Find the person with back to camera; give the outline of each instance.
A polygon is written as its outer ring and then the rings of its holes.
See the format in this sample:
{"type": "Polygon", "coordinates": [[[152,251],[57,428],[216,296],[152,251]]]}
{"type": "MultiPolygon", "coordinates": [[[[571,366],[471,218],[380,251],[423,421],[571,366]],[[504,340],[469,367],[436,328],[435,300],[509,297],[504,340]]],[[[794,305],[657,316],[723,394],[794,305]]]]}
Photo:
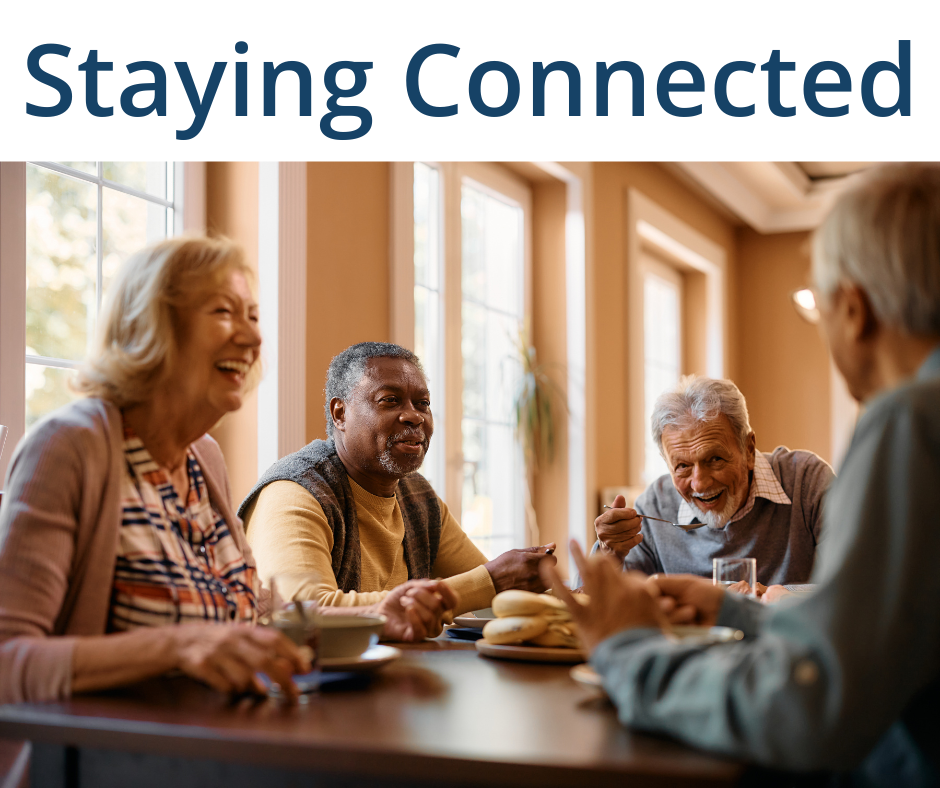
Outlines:
{"type": "MultiPolygon", "coordinates": [[[[80,371],[76,388],[87,396],[57,410],[32,427],[12,456],[0,510],[0,703],[47,700],[123,685],[177,669],[222,691],[266,691],[255,673],[266,672],[291,698],[297,694],[291,676],[311,669],[308,661],[284,634],[254,625],[266,601],[242,527],[231,506],[229,484],[220,448],[206,433],[224,414],[238,409],[259,367],[258,309],[250,286],[253,274],[240,247],[226,239],[184,238],[164,241],[128,259],[113,281],[102,313],[97,349],[80,371]]],[[[380,610],[399,635],[422,638],[454,601],[448,588],[429,582],[405,587],[380,610]]]]}
{"type": "MultiPolygon", "coordinates": [[[[815,590],[766,607],[691,576],[649,578],[625,573],[604,556],[584,557],[572,546],[591,603],[572,607],[585,643],[624,724],[668,734],[703,748],[798,772],[776,783],[801,785],[809,770],[825,770],[817,779],[834,785],[919,787],[940,785],[940,617],[938,613],[940,536],[935,495],[940,482],[940,164],[882,166],[854,180],[815,234],[812,272],[821,325],[834,361],[854,397],[865,406],[840,472],[827,497],[824,538],[813,574],[815,590]],[[661,634],[674,620],[739,627],[748,636],[744,643],[712,647],[669,643],[661,634]]],[[[555,576],[555,588],[565,599],[567,592],[555,576]]]]}

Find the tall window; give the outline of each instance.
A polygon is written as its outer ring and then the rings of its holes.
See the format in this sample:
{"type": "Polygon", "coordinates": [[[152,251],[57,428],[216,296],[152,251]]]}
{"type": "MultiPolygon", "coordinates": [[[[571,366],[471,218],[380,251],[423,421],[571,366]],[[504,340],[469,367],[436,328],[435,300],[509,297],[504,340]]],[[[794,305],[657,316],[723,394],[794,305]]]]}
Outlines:
{"type": "Polygon", "coordinates": [[[26,392],[26,427],[72,398],[67,386],[68,377],[88,351],[94,337],[104,292],[122,260],[145,245],[173,234],[175,218],[174,201],[174,167],[168,163],[58,162],[26,164],[26,392]]]}
{"type": "Polygon", "coordinates": [[[525,518],[525,471],[522,454],[514,434],[513,402],[519,385],[521,370],[518,347],[524,321],[524,279],[525,265],[523,209],[518,205],[465,179],[461,191],[461,345],[463,361],[462,427],[463,475],[461,515],[463,528],[486,555],[494,556],[522,544],[525,518]]]}
{"type": "Polygon", "coordinates": [[[643,282],[644,346],[644,389],[645,462],[642,482],[649,484],[668,470],[653,440],[649,426],[654,404],[661,393],[676,386],[682,370],[682,349],[681,345],[682,327],[682,276],[677,270],[644,253],[642,263],[643,282]]]}
{"type": "Polygon", "coordinates": [[[446,397],[444,386],[444,375],[442,305],[443,258],[442,251],[442,211],[439,169],[422,163],[415,163],[413,192],[414,208],[414,351],[421,360],[429,381],[432,407],[439,438],[432,442],[421,471],[437,491],[444,491],[444,461],[441,438],[444,430],[446,397]]]}
{"type": "Polygon", "coordinates": [[[520,338],[527,316],[531,255],[531,191],[526,182],[505,166],[475,163],[394,163],[392,170],[393,207],[408,205],[407,210],[394,212],[392,247],[393,285],[393,340],[412,347],[421,359],[429,378],[436,433],[422,471],[483,553],[491,557],[511,548],[526,546],[529,532],[526,520],[526,469],[515,431],[514,405],[521,379],[520,338]]]}

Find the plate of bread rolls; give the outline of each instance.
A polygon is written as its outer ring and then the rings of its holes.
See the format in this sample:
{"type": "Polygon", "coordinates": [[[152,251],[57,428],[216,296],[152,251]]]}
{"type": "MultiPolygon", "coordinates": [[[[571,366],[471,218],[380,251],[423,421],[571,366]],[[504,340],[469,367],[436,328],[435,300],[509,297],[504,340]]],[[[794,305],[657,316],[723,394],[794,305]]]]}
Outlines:
{"type": "Polygon", "coordinates": [[[477,650],[486,657],[527,661],[565,663],[571,664],[584,662],[587,656],[581,646],[576,627],[565,603],[556,597],[519,590],[509,590],[496,595],[493,600],[492,609],[495,618],[485,623],[482,630],[483,638],[475,642],[477,650]]]}

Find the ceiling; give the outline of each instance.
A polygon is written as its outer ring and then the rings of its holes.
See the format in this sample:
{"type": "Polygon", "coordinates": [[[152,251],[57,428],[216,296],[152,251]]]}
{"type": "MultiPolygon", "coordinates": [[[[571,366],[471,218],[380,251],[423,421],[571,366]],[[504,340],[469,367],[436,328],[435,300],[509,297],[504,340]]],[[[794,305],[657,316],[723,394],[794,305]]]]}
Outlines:
{"type": "Polygon", "coordinates": [[[810,230],[818,225],[849,175],[870,167],[875,163],[851,162],[686,162],[673,164],[669,167],[686,181],[693,184],[737,218],[761,233],[771,233],[810,230]]]}

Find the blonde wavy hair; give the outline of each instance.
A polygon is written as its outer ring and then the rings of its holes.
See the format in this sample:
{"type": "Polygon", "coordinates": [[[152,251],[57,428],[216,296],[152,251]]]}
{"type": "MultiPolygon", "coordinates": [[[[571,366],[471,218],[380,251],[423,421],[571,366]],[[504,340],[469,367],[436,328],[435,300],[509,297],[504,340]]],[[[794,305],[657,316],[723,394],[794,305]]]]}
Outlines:
{"type": "MultiPolygon", "coordinates": [[[[110,286],[100,317],[95,347],[72,381],[72,388],[85,395],[106,399],[122,407],[146,401],[153,386],[173,364],[178,348],[177,324],[179,312],[196,304],[210,292],[222,285],[232,272],[242,273],[254,291],[255,275],[240,245],[228,239],[185,236],[166,240],[146,248],[128,258],[121,267],[110,286]]],[[[253,365],[246,388],[256,383],[260,373],[260,363],[253,365]]]]}

